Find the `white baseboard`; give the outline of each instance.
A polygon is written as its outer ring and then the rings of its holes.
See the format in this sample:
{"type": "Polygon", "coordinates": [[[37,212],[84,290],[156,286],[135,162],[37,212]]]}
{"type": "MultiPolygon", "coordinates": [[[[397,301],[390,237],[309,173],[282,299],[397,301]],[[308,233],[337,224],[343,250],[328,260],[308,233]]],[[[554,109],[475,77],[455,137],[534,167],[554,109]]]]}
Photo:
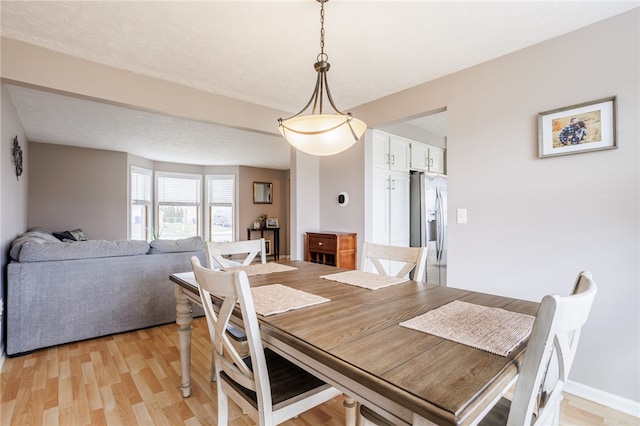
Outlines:
{"type": "Polygon", "coordinates": [[[640,402],[638,402],[615,395],[574,381],[567,381],[564,386],[563,391],[605,406],[622,412],[640,418],[640,402]]]}

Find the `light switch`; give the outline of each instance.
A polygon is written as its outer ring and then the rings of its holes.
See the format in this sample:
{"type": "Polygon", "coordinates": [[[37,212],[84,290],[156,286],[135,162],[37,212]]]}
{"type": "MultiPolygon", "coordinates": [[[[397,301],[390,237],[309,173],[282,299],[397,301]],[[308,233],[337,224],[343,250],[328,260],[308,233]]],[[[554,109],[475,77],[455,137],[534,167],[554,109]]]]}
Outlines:
{"type": "Polygon", "coordinates": [[[466,224],[467,222],[467,209],[463,208],[458,208],[457,211],[457,223],[460,224],[466,224]]]}

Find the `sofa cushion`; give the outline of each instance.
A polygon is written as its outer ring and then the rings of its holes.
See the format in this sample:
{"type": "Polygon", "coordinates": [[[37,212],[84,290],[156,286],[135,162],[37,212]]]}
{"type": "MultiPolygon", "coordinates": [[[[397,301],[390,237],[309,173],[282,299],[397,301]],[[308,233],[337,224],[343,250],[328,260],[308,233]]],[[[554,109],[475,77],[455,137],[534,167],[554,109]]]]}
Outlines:
{"type": "Polygon", "coordinates": [[[30,230],[19,237],[12,241],[10,251],[10,258],[17,261],[19,258],[19,254],[22,248],[23,244],[29,241],[44,242],[59,242],[59,240],[50,233],[33,230],[30,230]]]}
{"type": "Polygon", "coordinates": [[[149,244],[150,246],[149,254],[179,252],[184,252],[199,251],[204,249],[204,244],[202,238],[197,236],[183,239],[171,240],[166,240],[158,239],[154,240],[149,244]]]}
{"type": "Polygon", "coordinates": [[[103,240],[95,240],[71,242],[47,242],[31,240],[23,243],[17,261],[22,262],[52,261],[108,257],[117,256],[126,256],[147,254],[149,250],[149,245],[146,241],[136,240],[107,241],[103,240]]]}

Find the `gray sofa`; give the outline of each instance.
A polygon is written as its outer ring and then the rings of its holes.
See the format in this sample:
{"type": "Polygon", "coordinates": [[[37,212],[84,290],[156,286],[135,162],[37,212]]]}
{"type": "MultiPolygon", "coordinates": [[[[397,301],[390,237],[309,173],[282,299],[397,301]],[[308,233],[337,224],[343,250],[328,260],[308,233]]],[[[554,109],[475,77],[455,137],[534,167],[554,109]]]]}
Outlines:
{"type": "MultiPolygon", "coordinates": [[[[14,355],[56,345],[173,322],[176,317],[174,293],[174,286],[169,280],[169,274],[191,270],[190,260],[195,254],[204,265],[205,259],[203,240],[199,237],[181,240],[127,241],[108,241],[98,240],[62,242],[47,232],[32,231],[24,234],[12,243],[7,275],[7,355],[14,355]]],[[[202,308],[195,306],[194,315],[203,315],[202,308]]]]}

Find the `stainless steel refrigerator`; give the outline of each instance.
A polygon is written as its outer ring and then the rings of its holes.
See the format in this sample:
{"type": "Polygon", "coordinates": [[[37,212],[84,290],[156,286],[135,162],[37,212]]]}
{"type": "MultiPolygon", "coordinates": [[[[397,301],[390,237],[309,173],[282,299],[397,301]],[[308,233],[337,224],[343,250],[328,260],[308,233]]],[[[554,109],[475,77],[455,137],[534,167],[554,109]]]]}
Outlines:
{"type": "Polygon", "coordinates": [[[427,248],[426,282],[439,285],[446,286],[447,280],[447,177],[444,175],[420,172],[411,172],[410,187],[410,246],[415,247],[423,246],[427,248]]]}

